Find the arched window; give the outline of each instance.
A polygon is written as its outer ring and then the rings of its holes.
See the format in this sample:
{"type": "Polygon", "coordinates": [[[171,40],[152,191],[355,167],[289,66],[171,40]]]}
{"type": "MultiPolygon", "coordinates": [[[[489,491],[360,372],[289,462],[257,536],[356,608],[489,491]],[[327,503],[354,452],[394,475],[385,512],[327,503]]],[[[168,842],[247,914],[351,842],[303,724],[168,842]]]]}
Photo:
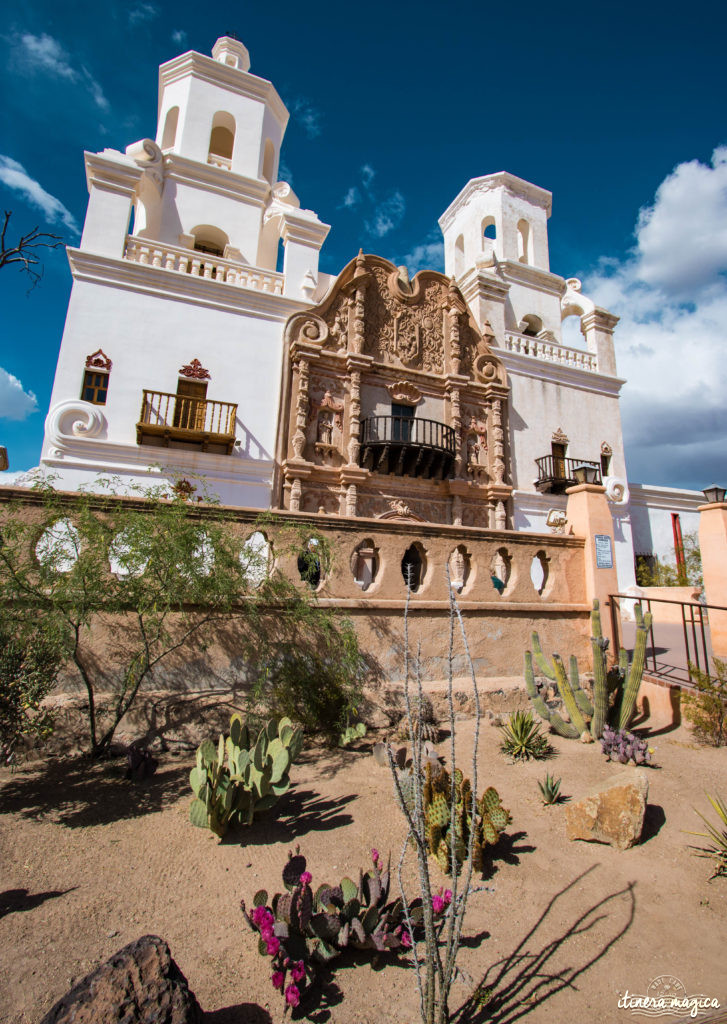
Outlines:
{"type": "Polygon", "coordinates": [[[496,226],[494,217],[486,217],[482,223],[482,233],[483,239],[487,239],[493,241],[497,238],[496,230],[496,226]]]}
{"type": "Polygon", "coordinates": [[[275,149],[274,145],[270,139],[265,141],[263,164],[263,176],[271,186],[274,184],[275,164],[275,149]]]}
{"type": "Polygon", "coordinates": [[[454,269],[455,277],[460,277],[464,270],[464,240],[463,235],[459,235],[455,242],[454,259],[454,269]]]}
{"type": "Polygon", "coordinates": [[[161,145],[162,150],[173,149],[175,144],[178,126],[179,110],[179,106],[173,106],[167,113],[165,121],[161,145]]]}
{"type": "Polygon", "coordinates": [[[228,236],[220,229],[210,225],[199,225],[193,229],[191,233],[194,238],[194,250],[221,257],[223,257],[225,249],[229,242],[228,236]]]}
{"type": "Polygon", "coordinates": [[[541,318],[534,314],[528,314],[523,318],[522,325],[522,333],[527,336],[532,337],[537,337],[542,330],[543,326],[541,318]]]}
{"type": "Polygon", "coordinates": [[[518,261],[522,263],[527,264],[531,262],[530,257],[530,226],[528,222],[524,220],[520,220],[517,225],[518,243],[518,261]]]}
{"type": "Polygon", "coordinates": [[[213,118],[209,147],[208,162],[216,166],[230,168],[236,130],[235,121],[231,114],[223,111],[218,111],[213,118]]]}

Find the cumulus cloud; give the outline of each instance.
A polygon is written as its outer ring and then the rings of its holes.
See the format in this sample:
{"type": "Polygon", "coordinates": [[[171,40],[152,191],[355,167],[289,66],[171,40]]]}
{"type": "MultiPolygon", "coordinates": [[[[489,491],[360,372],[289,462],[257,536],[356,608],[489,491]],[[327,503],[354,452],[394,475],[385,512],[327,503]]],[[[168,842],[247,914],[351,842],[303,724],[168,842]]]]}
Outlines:
{"type": "Polygon", "coordinates": [[[15,39],[14,57],[16,65],[26,73],[46,73],[82,86],[87,89],[97,107],[106,112],[109,108],[109,104],[100,85],[87,69],[82,65],[74,66],[69,55],[59,41],[44,32],[38,36],[28,33],[23,33],[15,39]]]}
{"type": "Polygon", "coordinates": [[[382,194],[374,186],[376,171],[370,164],[366,163],[360,169],[360,181],[355,185],[349,187],[338,207],[351,210],[360,208],[364,218],[364,228],[368,235],[378,238],[382,238],[401,224],[406,208],[405,198],[398,188],[382,194]]]}
{"type": "Polygon", "coordinates": [[[135,26],[139,24],[153,19],[158,16],[160,12],[158,7],[151,3],[143,2],[135,5],[128,13],[128,18],[130,25],[135,26]]]}
{"type": "Polygon", "coordinates": [[[21,164],[9,157],[0,155],[0,180],[5,186],[21,195],[32,206],[42,211],[50,223],[61,223],[74,232],[79,233],[78,224],[73,216],[61,201],[46,191],[36,180],[32,178],[21,164]]]}
{"type": "Polygon", "coordinates": [[[175,44],[182,45],[186,44],[187,36],[187,32],[181,29],[177,29],[172,32],[172,40],[175,44]]]}
{"type": "Polygon", "coordinates": [[[652,203],[640,211],[635,230],[635,247],[624,261],[602,260],[595,272],[585,277],[584,289],[596,302],[622,317],[615,334],[618,373],[629,381],[623,390],[621,408],[629,473],[631,480],[700,489],[714,479],[727,481],[725,442],[727,438],[727,362],[724,355],[724,337],[727,320],[727,147],[718,147],[709,166],[693,160],[678,165],[659,187],[652,203]]]}
{"type": "Polygon", "coordinates": [[[444,272],[444,247],[441,235],[438,231],[431,233],[423,243],[414,246],[412,250],[403,257],[403,261],[412,276],[421,269],[430,269],[444,272]]]}
{"type": "Polygon", "coordinates": [[[308,138],[315,138],[321,135],[321,113],[307,99],[300,97],[294,99],[291,105],[291,111],[295,119],[303,128],[308,138]]]}
{"type": "Polygon", "coordinates": [[[37,398],[32,391],[25,391],[20,380],[0,367],[0,419],[4,419],[16,421],[22,421],[38,410],[37,398]]]}

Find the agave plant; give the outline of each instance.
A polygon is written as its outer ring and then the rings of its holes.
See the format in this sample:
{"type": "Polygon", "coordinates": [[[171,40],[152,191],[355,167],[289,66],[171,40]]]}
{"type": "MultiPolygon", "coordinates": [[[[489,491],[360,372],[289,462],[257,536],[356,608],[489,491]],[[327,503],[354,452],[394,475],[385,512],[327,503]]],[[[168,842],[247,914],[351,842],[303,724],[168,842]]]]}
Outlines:
{"type": "Polygon", "coordinates": [[[547,739],[540,731],[540,724],[535,722],[531,711],[526,712],[518,710],[511,715],[506,725],[501,728],[503,738],[500,749],[515,760],[545,759],[553,755],[553,749],[547,739]]]}
{"type": "Polygon", "coordinates": [[[556,804],[561,801],[562,797],[560,793],[561,779],[556,779],[548,773],[546,773],[545,779],[538,782],[544,805],[551,805],[556,804]]]}
{"type": "Polygon", "coordinates": [[[725,828],[721,829],[720,824],[714,825],[698,811],[696,812],[705,824],[708,831],[704,833],[688,832],[688,834],[711,840],[711,845],[703,847],[691,846],[697,856],[708,857],[714,859],[716,867],[712,876],[727,875],[727,804],[718,796],[713,797],[706,794],[720,821],[725,828]]]}

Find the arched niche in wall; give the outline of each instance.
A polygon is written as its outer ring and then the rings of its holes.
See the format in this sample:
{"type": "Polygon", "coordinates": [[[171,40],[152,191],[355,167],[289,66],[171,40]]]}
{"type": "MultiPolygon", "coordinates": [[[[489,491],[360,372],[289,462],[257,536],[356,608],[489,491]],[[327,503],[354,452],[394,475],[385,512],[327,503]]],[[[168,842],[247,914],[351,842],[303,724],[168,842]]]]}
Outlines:
{"type": "Polygon", "coordinates": [[[267,579],[271,571],[274,560],[272,546],[264,533],[258,530],[251,534],[245,541],[242,546],[239,557],[245,579],[248,585],[256,589],[267,579]]]}
{"type": "Polygon", "coordinates": [[[69,519],[59,519],[43,532],[38,541],[35,548],[35,554],[38,561],[43,567],[57,573],[65,573],[71,571],[81,553],[81,539],[78,531],[69,519]]]}
{"type": "Polygon", "coordinates": [[[471,569],[471,557],[465,545],[459,544],[452,552],[448,560],[449,578],[452,589],[460,593],[466,589],[470,581],[471,569]]]}
{"type": "Polygon", "coordinates": [[[108,553],[109,559],[109,566],[112,573],[121,580],[130,576],[141,576],[147,568],[149,558],[144,554],[143,547],[139,546],[137,537],[135,543],[130,531],[123,530],[116,534],[110,544],[108,553]]]}
{"type": "Polygon", "coordinates": [[[490,242],[495,242],[497,235],[495,217],[490,216],[483,219],[481,227],[481,231],[483,240],[487,240],[490,242]]]}
{"type": "Polygon", "coordinates": [[[325,576],[325,566],[323,561],[320,543],[317,538],[313,537],[306,540],[297,558],[297,567],[301,580],[314,590],[319,588],[325,576]]]}
{"type": "Polygon", "coordinates": [[[464,238],[462,234],[460,234],[455,241],[454,256],[454,267],[455,277],[459,277],[464,271],[465,266],[464,245],[464,238]]]}
{"type": "Polygon", "coordinates": [[[351,563],[351,569],[354,577],[354,581],[363,591],[367,591],[376,581],[379,571],[379,551],[371,538],[366,538],[357,545],[352,554],[351,563]]]}
{"type": "Polygon", "coordinates": [[[533,557],[530,569],[530,577],[534,588],[538,594],[542,596],[547,586],[550,574],[549,567],[549,559],[545,551],[539,550],[533,557]]]}
{"type": "Polygon", "coordinates": [[[162,150],[166,150],[173,149],[175,145],[178,126],[179,114],[179,106],[173,106],[168,111],[166,115],[162,137],[161,146],[162,150]]]}
{"type": "Polygon", "coordinates": [[[231,114],[225,111],[219,111],[214,114],[211,128],[208,158],[208,163],[219,163],[226,167],[230,166],[234,145],[236,126],[234,118],[231,114]]]}
{"type": "Polygon", "coordinates": [[[494,554],[491,560],[490,567],[490,577],[492,585],[497,594],[501,596],[506,590],[511,577],[512,561],[511,557],[506,548],[501,547],[494,554]]]}
{"type": "Polygon", "coordinates": [[[417,593],[422,586],[426,573],[427,564],[425,551],[420,543],[416,542],[409,546],[402,557],[401,570],[404,582],[410,589],[412,593],[417,593]]]}
{"type": "Polygon", "coordinates": [[[543,329],[542,319],[535,314],[526,314],[520,324],[521,330],[524,335],[531,337],[537,337],[543,329]]]}
{"type": "Polygon", "coordinates": [[[194,238],[194,249],[200,252],[222,257],[229,242],[228,235],[219,228],[211,225],[198,225],[192,229],[190,233],[194,238]]]}

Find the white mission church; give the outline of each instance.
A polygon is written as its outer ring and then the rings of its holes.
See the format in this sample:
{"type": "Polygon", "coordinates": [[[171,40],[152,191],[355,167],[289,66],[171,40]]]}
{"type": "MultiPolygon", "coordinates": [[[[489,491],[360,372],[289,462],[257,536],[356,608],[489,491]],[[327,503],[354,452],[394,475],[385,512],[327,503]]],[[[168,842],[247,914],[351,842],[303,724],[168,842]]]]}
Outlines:
{"type": "Polygon", "coordinates": [[[273,84],[250,73],[249,53],[241,41],[223,36],[208,56],[189,51],[160,66],[157,138],[85,156],[89,201],[80,247],[68,249],[73,284],[40,458],[65,490],[91,485],[99,474],[118,476],[124,486],[200,476],[225,505],[266,509],[272,507],[357,517],[411,516],[412,521],[548,533],[566,504],[565,489],[584,475],[604,483],[612,512],[620,589],[634,584],[634,555],[674,560],[674,531],[696,529],[701,493],[628,483],[619,407],[621,387],[612,342],[618,319],[583,295],[579,280],[551,273],[547,248],[551,193],[503,171],[469,180],[439,219],[445,246],[445,275],[423,272],[410,281],[406,270],[356,252],[337,279],[319,271],[319,255],[329,230],[278,176],[280,151],[289,115],[273,84]],[[579,317],[583,348],[563,345],[562,323],[566,317],[579,317]]]}

